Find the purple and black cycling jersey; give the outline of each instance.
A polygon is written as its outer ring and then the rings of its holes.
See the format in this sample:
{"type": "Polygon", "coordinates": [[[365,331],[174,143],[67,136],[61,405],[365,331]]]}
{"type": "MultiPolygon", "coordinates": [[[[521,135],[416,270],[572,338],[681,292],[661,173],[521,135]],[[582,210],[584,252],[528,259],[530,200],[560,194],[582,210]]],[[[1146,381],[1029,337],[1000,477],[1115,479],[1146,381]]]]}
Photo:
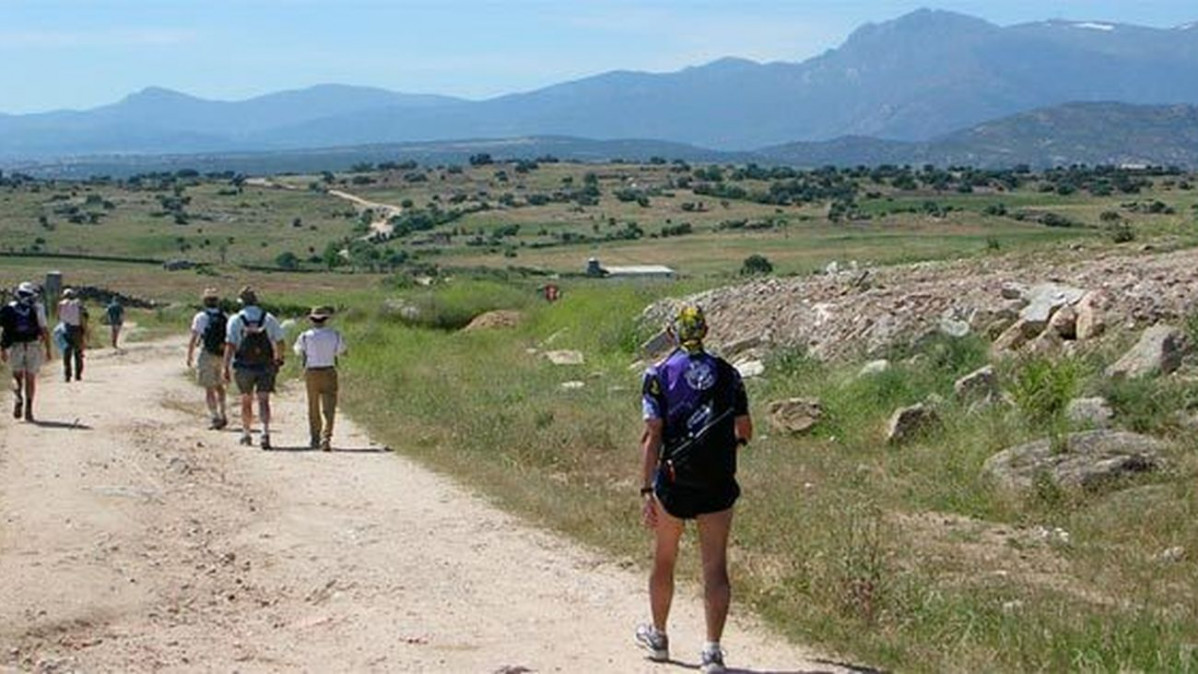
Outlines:
{"type": "Polygon", "coordinates": [[[685,479],[702,484],[717,484],[733,480],[736,470],[736,456],[735,417],[749,414],[746,391],[739,373],[724,360],[704,352],[692,353],[678,349],[663,361],[647,369],[643,379],[642,395],[644,419],[663,419],[663,459],[674,459],[685,479]]]}

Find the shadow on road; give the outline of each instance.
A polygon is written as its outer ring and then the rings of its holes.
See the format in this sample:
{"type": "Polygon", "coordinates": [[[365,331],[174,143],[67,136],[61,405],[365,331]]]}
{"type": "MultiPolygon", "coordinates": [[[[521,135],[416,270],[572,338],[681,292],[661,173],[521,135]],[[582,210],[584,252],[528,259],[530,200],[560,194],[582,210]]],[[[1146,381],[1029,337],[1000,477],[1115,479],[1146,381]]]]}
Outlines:
{"type": "Polygon", "coordinates": [[[92,430],[91,426],[82,423],[77,420],[70,422],[37,419],[31,422],[32,424],[41,428],[69,430],[92,430]]]}
{"type": "MultiPolygon", "coordinates": [[[[828,665],[834,669],[775,670],[762,670],[731,667],[726,669],[727,674],[831,674],[836,671],[847,670],[856,674],[885,674],[884,670],[880,670],[868,667],[854,665],[837,661],[820,659],[814,661],[828,665]]],[[[661,664],[671,664],[684,669],[698,671],[701,664],[672,659],[661,664]]]]}
{"type": "MultiPolygon", "coordinates": [[[[385,453],[391,450],[386,447],[375,446],[365,447],[338,447],[334,446],[329,453],[385,453]]],[[[321,452],[322,450],[304,445],[299,446],[274,446],[268,451],[285,452],[321,452]]]]}

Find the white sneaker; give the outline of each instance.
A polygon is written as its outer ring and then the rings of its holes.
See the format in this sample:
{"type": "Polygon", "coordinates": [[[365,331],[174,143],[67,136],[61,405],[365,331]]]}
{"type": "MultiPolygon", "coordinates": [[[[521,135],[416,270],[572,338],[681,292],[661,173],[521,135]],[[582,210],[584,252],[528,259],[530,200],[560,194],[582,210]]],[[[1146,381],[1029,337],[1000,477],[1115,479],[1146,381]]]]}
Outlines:
{"type": "Polygon", "coordinates": [[[722,674],[727,671],[724,664],[724,654],[722,649],[717,648],[710,650],[704,650],[701,654],[700,671],[703,674],[722,674]]]}
{"type": "Polygon", "coordinates": [[[635,634],[636,644],[649,652],[649,659],[658,662],[664,662],[669,660],[669,653],[668,636],[664,633],[657,630],[652,624],[642,624],[637,626],[635,634]]]}

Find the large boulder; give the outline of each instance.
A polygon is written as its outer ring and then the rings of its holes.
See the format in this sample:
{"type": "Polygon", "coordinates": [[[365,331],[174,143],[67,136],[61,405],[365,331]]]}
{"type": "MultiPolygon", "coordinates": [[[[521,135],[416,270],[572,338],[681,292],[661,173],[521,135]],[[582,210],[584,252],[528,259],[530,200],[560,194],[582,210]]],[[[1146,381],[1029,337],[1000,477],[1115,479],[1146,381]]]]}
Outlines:
{"type": "Polygon", "coordinates": [[[1101,397],[1090,397],[1088,398],[1079,398],[1071,400],[1066,407],[1065,413],[1068,420],[1074,424],[1096,428],[1106,428],[1110,426],[1114,413],[1107,400],[1101,397]]]}
{"type": "Polygon", "coordinates": [[[672,349],[674,345],[674,340],[667,330],[660,330],[640,345],[641,353],[645,358],[652,359],[656,359],[672,349]]]}
{"type": "Polygon", "coordinates": [[[1092,339],[1100,336],[1106,331],[1106,322],[1105,313],[1112,303],[1111,296],[1104,291],[1092,291],[1082,298],[1076,306],[1076,319],[1075,326],[1076,338],[1080,340],[1092,339]]]}
{"type": "Polygon", "coordinates": [[[884,373],[890,370],[891,364],[889,360],[883,359],[878,359],[866,363],[859,372],[858,377],[868,377],[884,373]]]}
{"type": "Polygon", "coordinates": [[[1164,444],[1153,438],[1129,432],[1106,430],[1094,430],[1066,435],[1059,447],[1046,438],[1004,450],[987,459],[982,470],[984,475],[1002,486],[1013,489],[1027,489],[1032,487],[1039,476],[1045,476],[1058,486],[1092,488],[1119,476],[1155,470],[1161,467],[1164,444]]]}
{"type": "Polygon", "coordinates": [[[1087,294],[1085,290],[1053,283],[1034,285],[1023,297],[1030,303],[1021,311],[1020,318],[1042,330],[1046,327],[1052,316],[1059,308],[1077,303],[1087,294]]]}
{"type": "Polygon", "coordinates": [[[934,408],[929,405],[921,403],[911,406],[897,409],[890,417],[887,428],[887,442],[891,444],[902,444],[939,425],[940,419],[934,408]]]}
{"type": "Polygon", "coordinates": [[[1133,348],[1106,370],[1107,376],[1115,378],[1138,378],[1153,374],[1168,374],[1174,372],[1181,364],[1186,348],[1186,341],[1184,333],[1173,326],[1158,324],[1145,331],[1133,348]]]}
{"type": "Polygon", "coordinates": [[[1069,306],[1065,306],[1058,309],[1049,321],[1048,330],[1063,339],[1068,340],[1072,340],[1077,339],[1077,313],[1073,307],[1069,306]]]}
{"type": "Polygon", "coordinates": [[[998,394],[998,382],[993,366],[987,365],[956,380],[954,384],[954,392],[957,398],[963,400],[978,398],[984,398],[988,399],[994,397],[998,394]]]}
{"type": "Polygon", "coordinates": [[[813,398],[790,398],[792,399],[773,401],[768,406],[768,417],[772,426],[781,431],[794,434],[800,434],[806,432],[816,425],[823,414],[821,401],[813,398]]]}
{"type": "Polygon", "coordinates": [[[586,362],[583,353],[573,350],[555,350],[553,351],[547,351],[543,354],[553,365],[563,366],[582,365],[586,362]]]}

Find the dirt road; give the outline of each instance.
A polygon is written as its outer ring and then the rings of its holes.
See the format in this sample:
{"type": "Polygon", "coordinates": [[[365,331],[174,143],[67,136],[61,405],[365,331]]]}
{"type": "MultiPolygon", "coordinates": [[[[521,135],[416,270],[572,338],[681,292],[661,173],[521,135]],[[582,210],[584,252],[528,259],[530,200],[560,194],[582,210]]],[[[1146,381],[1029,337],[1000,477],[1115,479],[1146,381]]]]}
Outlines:
{"type": "MultiPolygon", "coordinates": [[[[653,665],[632,646],[632,627],[648,610],[643,575],[560,538],[532,529],[446,479],[376,445],[343,418],[331,454],[301,450],[307,429],[298,385],[283,392],[277,408],[276,452],[238,446],[236,433],[205,431],[201,392],[183,376],[184,343],[174,340],[91,354],[84,382],[62,383],[56,361],[43,370],[37,425],[12,421],[7,391],[0,423],[0,671],[83,672],[206,671],[237,672],[683,672],[695,664],[701,639],[701,606],[694,588],[680,587],[673,634],[678,665],[653,665]]],[[[844,671],[774,637],[736,615],[726,637],[730,664],[751,671],[844,671]]]]}

